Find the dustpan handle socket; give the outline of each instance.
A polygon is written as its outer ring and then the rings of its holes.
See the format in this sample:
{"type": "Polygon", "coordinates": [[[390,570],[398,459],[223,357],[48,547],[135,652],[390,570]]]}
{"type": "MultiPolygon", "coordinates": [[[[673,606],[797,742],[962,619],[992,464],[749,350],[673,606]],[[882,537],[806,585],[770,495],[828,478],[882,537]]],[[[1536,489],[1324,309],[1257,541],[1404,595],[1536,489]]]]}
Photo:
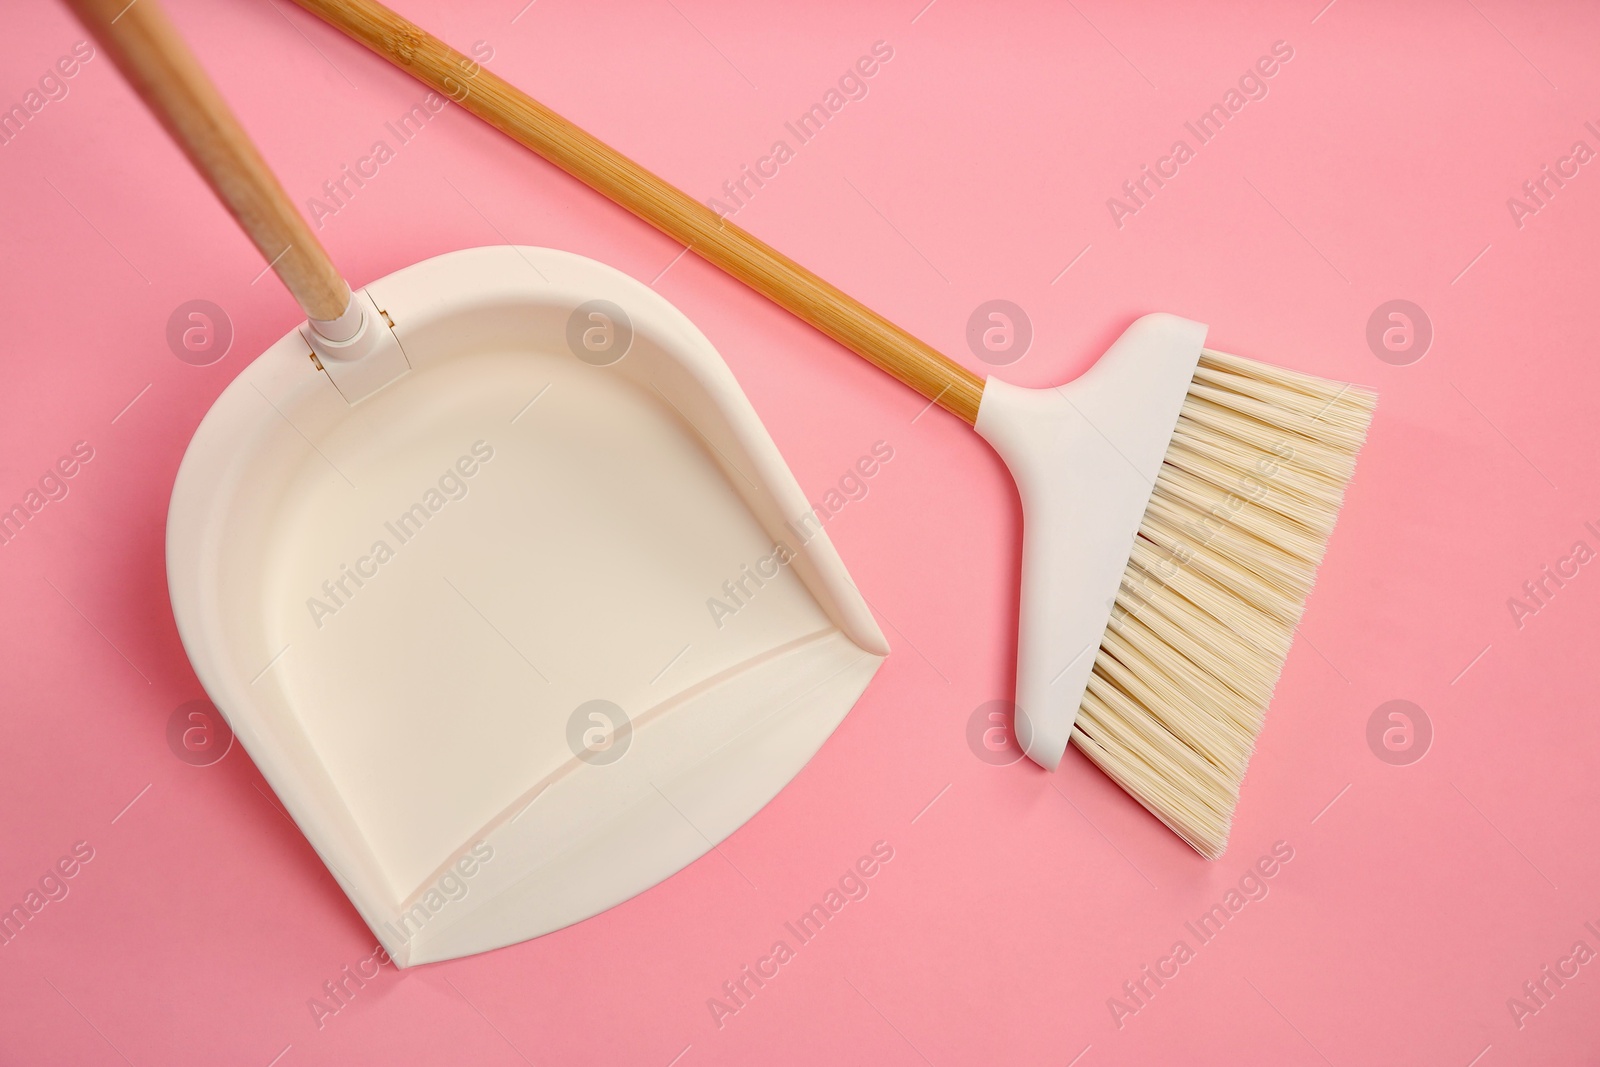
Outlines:
{"type": "Polygon", "coordinates": [[[156,0],[65,0],[215,192],[299,304],[317,332],[334,341],[347,341],[361,330],[362,314],[345,280],[156,0]]]}
{"type": "Polygon", "coordinates": [[[348,342],[356,337],[362,330],[365,320],[360,301],[351,299],[342,315],[332,320],[321,320],[308,316],[308,324],[320,337],[335,344],[348,342]]]}

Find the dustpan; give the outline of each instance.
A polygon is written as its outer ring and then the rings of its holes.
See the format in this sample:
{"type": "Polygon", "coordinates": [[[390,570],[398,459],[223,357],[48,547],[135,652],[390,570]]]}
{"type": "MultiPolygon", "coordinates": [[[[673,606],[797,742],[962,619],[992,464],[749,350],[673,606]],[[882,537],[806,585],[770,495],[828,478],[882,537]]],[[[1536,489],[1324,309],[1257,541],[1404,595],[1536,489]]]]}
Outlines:
{"type": "MultiPolygon", "coordinates": [[[[496,948],[566,926],[629,898],[703,855],[754,814],[795,775],[847,713],[889,650],[806,498],[728,368],[705,337],[660,295],[622,273],[568,252],[509,246],[462,250],[412,265],[352,293],[344,314],[360,319],[352,334],[317,313],[250,363],[219,397],[196,431],[178,471],[167,522],[167,574],[178,631],[202,685],[392,959],[403,967],[496,948]]],[[[74,5],[156,108],[138,50],[182,48],[150,0],[128,9],[81,0],[74,5]]]]}

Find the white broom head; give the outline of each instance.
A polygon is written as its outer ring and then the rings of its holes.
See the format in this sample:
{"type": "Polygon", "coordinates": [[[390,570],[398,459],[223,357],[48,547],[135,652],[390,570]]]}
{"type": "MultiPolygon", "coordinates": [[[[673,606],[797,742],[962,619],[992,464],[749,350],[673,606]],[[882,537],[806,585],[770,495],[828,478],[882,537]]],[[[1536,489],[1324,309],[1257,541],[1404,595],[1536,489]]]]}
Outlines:
{"type": "Polygon", "coordinates": [[[1201,854],[1214,860],[1224,852],[1242,780],[1376,404],[1375,393],[1203,348],[1205,326],[1166,314],[1139,318],[1089,371],[1068,385],[1038,391],[988,381],[976,428],[1001,453],[1018,484],[1025,517],[1016,732],[1028,755],[1046,768],[1056,767],[1069,741],[1201,854]]]}

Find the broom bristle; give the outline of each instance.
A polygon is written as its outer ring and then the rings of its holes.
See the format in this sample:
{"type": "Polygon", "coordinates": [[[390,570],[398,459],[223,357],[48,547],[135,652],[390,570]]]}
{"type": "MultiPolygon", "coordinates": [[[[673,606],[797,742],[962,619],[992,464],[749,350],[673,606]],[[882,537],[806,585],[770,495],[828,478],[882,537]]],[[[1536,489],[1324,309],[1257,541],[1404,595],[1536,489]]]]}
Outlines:
{"type": "Polygon", "coordinates": [[[1222,856],[1248,762],[1376,405],[1375,392],[1204,350],[1131,554],[1071,739],[1101,769],[1209,860],[1222,856]]]}

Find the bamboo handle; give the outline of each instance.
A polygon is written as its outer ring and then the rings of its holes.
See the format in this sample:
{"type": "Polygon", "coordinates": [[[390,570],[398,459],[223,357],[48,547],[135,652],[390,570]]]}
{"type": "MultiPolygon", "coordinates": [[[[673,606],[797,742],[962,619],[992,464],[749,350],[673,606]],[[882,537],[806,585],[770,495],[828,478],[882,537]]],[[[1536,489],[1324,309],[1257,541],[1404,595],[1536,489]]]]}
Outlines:
{"type": "Polygon", "coordinates": [[[351,290],[156,0],[67,0],[68,5],[111,57],[123,75],[191,160],[313,322],[338,321],[351,305],[351,290]]]}
{"type": "Polygon", "coordinates": [[[970,423],[975,423],[984,381],[875,312],[578,127],[423,30],[373,0],[295,0],[301,6],[388,59],[428,85],[893,376],[970,423]]]}

